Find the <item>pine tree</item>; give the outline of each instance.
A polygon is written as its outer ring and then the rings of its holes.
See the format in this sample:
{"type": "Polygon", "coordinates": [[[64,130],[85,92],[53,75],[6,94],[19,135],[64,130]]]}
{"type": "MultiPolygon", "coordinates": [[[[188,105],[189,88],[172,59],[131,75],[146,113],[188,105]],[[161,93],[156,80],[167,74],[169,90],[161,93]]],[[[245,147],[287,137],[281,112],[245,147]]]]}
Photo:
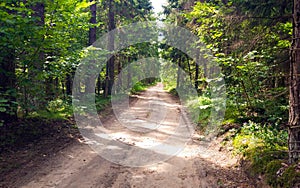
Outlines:
{"type": "Polygon", "coordinates": [[[300,155],[300,0],[294,0],[293,13],[293,36],[291,52],[290,71],[290,88],[289,86],[290,94],[290,105],[288,129],[289,136],[288,140],[289,152],[289,159],[290,163],[298,162],[300,155]]]}

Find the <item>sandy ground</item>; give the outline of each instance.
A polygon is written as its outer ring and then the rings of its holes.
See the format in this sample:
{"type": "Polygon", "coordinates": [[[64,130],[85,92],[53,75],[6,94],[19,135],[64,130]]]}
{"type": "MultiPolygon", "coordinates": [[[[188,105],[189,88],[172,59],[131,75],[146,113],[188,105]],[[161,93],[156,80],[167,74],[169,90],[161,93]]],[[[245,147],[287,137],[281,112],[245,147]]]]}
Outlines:
{"type": "MultiPolygon", "coordinates": [[[[52,153],[48,153],[44,160],[37,160],[28,161],[19,168],[5,175],[0,185],[0,187],[23,187],[29,188],[52,187],[104,188],[111,187],[119,188],[134,187],[153,188],[157,187],[190,188],[238,187],[245,188],[257,186],[248,179],[237,163],[237,159],[232,156],[227,152],[221,150],[218,141],[212,144],[207,148],[205,144],[198,140],[199,135],[195,133],[192,138],[187,143],[183,151],[174,156],[169,156],[169,159],[162,161],[157,160],[155,164],[139,167],[123,166],[112,162],[102,157],[88,145],[86,140],[80,139],[72,142],[52,153]]],[[[177,99],[164,91],[161,84],[159,84],[136,96],[138,98],[131,103],[129,108],[120,112],[118,120],[112,112],[101,117],[105,127],[114,140],[131,147],[143,148],[146,151],[151,150],[151,144],[163,143],[175,130],[174,126],[178,126],[180,115],[182,109],[177,99]],[[130,124],[130,127],[125,127],[121,122],[130,124]],[[132,117],[126,120],[126,115],[132,117]],[[154,118],[161,115],[163,118],[154,118]],[[156,106],[158,101],[161,106],[156,106]],[[155,112],[156,108],[161,110],[155,112]]],[[[126,155],[127,164],[137,164],[136,161],[144,161],[140,158],[135,158],[135,155],[127,156],[135,150],[130,150],[126,155]]],[[[154,154],[145,152],[145,155],[141,158],[155,158],[154,154]]]]}

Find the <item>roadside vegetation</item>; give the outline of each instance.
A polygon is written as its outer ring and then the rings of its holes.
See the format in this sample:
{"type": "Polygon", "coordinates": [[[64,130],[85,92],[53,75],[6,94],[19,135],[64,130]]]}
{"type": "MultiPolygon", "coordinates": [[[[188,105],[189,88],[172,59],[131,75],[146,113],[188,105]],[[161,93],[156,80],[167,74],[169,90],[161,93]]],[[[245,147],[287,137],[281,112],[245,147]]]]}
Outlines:
{"type": "MultiPolygon", "coordinates": [[[[75,90],[88,95],[95,92],[95,102],[98,113],[110,107],[114,84],[130,88],[126,95],[136,94],[159,82],[163,83],[166,90],[176,96],[180,95],[179,90],[186,91],[188,87],[192,87],[198,95],[184,100],[190,112],[192,120],[198,125],[198,132],[209,133],[211,123],[217,124],[218,136],[222,136],[224,147],[241,158],[241,166],[255,179],[262,177],[271,187],[300,187],[300,166],[298,160],[300,156],[300,138],[292,137],[300,126],[292,126],[295,110],[288,110],[300,106],[289,99],[289,92],[294,90],[292,83],[300,88],[300,83],[296,83],[297,75],[292,76],[296,62],[297,47],[295,43],[300,38],[295,36],[295,24],[293,24],[293,2],[285,0],[271,0],[260,2],[253,0],[203,0],[199,1],[169,0],[161,16],[162,22],[186,28],[200,39],[191,45],[187,40],[182,44],[191,46],[198,52],[193,60],[185,53],[169,45],[162,33],[162,42],[148,42],[131,45],[117,52],[114,45],[122,37],[108,37],[108,50],[100,49],[102,56],[113,55],[106,63],[94,83],[95,88],[91,88],[84,78],[78,87],[72,88],[76,70],[90,51],[99,50],[92,46],[100,36],[121,26],[140,21],[152,21],[156,20],[149,0],[125,1],[50,0],[20,1],[13,0],[0,2],[0,46],[1,50],[0,59],[0,151],[9,151],[20,143],[30,143],[42,138],[49,132],[54,135],[61,130],[60,124],[64,131],[76,130],[73,119],[72,92],[75,90]],[[212,62],[220,67],[224,84],[217,87],[212,86],[212,79],[208,77],[213,71],[212,62]],[[149,57],[166,60],[150,67],[142,60],[149,57]],[[226,88],[226,101],[221,98],[213,98],[213,92],[226,88]],[[161,78],[144,78],[145,72],[152,73],[160,69],[161,78]],[[218,124],[210,119],[212,112],[225,118],[218,124]]],[[[299,0],[294,0],[294,4],[300,4],[299,0]]],[[[291,92],[290,99],[294,97],[291,92]]]]}
{"type": "MultiPolygon", "coordinates": [[[[221,67],[226,86],[226,110],[224,120],[219,124],[218,135],[224,138],[223,144],[234,154],[241,157],[241,165],[254,180],[263,177],[270,186],[277,187],[299,187],[299,163],[289,163],[288,136],[287,128],[289,113],[289,101],[288,96],[290,51],[292,39],[292,3],[287,1],[269,1],[265,3],[253,1],[204,1],[192,3],[178,0],[180,1],[170,1],[164,10],[166,22],[175,23],[179,26],[188,28],[200,38],[198,46],[202,58],[194,60],[172,47],[164,46],[163,58],[168,58],[170,62],[175,62],[181,69],[185,70],[189,78],[193,82],[198,93],[198,99],[190,98],[187,103],[192,115],[195,111],[200,112],[193,121],[198,124],[199,131],[205,132],[209,125],[209,120],[213,106],[214,98],[212,98],[209,82],[206,76],[210,68],[210,61],[214,61],[221,67]],[[197,60],[202,66],[196,65],[197,60]]],[[[178,86],[178,79],[184,80],[173,70],[167,69],[173,65],[165,63],[164,81],[166,90],[176,95],[178,86]]]]}

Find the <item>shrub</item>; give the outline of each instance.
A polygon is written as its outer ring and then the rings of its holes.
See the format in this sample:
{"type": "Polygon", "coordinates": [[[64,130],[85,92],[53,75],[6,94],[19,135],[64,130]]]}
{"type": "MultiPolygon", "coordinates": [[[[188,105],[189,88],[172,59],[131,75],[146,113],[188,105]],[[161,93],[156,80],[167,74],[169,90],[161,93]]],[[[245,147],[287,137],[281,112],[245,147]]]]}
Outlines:
{"type": "Polygon", "coordinates": [[[288,171],[293,171],[289,169],[284,170],[283,174],[279,177],[277,174],[278,170],[282,167],[282,163],[288,159],[286,143],[287,139],[287,131],[278,129],[276,126],[267,125],[263,125],[249,121],[249,122],[244,124],[244,125],[239,132],[237,132],[233,140],[233,144],[235,153],[241,154],[244,156],[244,160],[248,161],[251,164],[247,167],[249,168],[250,175],[255,176],[259,174],[265,175],[268,184],[274,187],[293,187],[295,182],[299,181],[300,176],[297,175],[294,167],[293,175],[288,171]]]}

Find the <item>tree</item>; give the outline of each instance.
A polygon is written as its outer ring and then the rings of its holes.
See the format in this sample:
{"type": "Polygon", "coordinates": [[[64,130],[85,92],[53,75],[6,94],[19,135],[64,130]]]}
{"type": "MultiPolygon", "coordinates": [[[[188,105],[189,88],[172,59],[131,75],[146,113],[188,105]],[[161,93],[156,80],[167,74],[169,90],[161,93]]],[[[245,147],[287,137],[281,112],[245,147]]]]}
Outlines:
{"type": "MultiPolygon", "coordinates": [[[[89,41],[88,46],[93,45],[94,42],[96,42],[96,33],[97,29],[95,24],[97,23],[96,16],[97,6],[95,1],[93,0],[90,0],[90,2],[94,4],[90,5],[90,10],[91,14],[90,23],[92,25],[90,29],[89,30],[89,41]]],[[[93,84],[89,83],[89,79],[87,79],[86,82],[85,87],[86,85],[85,92],[88,93],[94,93],[93,86],[93,84]]],[[[95,64],[96,62],[92,61],[94,62],[90,62],[95,64]]]]}
{"type": "Polygon", "coordinates": [[[294,0],[293,13],[293,37],[291,50],[290,69],[290,83],[289,87],[290,95],[289,94],[290,104],[289,116],[288,127],[288,132],[289,136],[288,140],[289,156],[289,162],[294,163],[298,161],[300,157],[300,0],[294,0]]]}
{"type": "MultiPolygon", "coordinates": [[[[138,21],[151,20],[151,12],[152,6],[149,0],[125,1],[116,1],[110,0],[106,2],[103,1],[107,10],[107,28],[108,32],[114,30],[118,26],[120,26],[116,24],[127,24],[132,23],[138,21]]],[[[115,66],[123,64],[121,62],[117,62],[121,60],[114,53],[115,48],[114,44],[115,40],[115,36],[109,32],[108,39],[107,49],[111,54],[108,55],[111,56],[108,60],[106,64],[105,87],[104,96],[106,97],[111,94],[114,82],[115,76],[115,66]]],[[[118,67],[119,70],[122,67],[118,67]]],[[[122,59],[125,60],[126,58],[122,59]]]]}
{"type": "MultiPolygon", "coordinates": [[[[114,46],[114,36],[110,31],[114,30],[116,28],[115,17],[115,4],[113,0],[109,0],[108,5],[108,31],[110,32],[108,35],[108,41],[107,48],[110,53],[113,53],[115,47],[114,46]]],[[[112,88],[114,80],[114,69],[115,57],[114,55],[107,61],[106,70],[106,80],[105,93],[105,97],[107,97],[109,95],[111,95],[112,88]]]]}
{"type": "Polygon", "coordinates": [[[34,87],[29,87],[30,91],[30,99],[32,104],[35,108],[36,110],[40,110],[44,108],[45,106],[45,93],[46,93],[45,89],[44,80],[41,75],[43,74],[44,65],[45,59],[44,46],[43,44],[45,35],[44,31],[45,19],[45,4],[42,2],[36,2],[32,4],[32,10],[34,11],[33,16],[33,17],[36,21],[36,27],[40,29],[40,32],[37,33],[36,36],[37,37],[35,42],[37,46],[34,50],[32,58],[32,61],[30,62],[29,77],[30,82],[36,86],[34,87]]]}
{"type": "Polygon", "coordinates": [[[1,17],[0,21],[2,30],[0,34],[0,47],[1,51],[0,58],[0,115],[0,125],[5,121],[13,121],[17,119],[16,92],[16,82],[17,82],[15,73],[16,67],[16,45],[14,44],[18,43],[16,39],[19,31],[18,29],[14,28],[14,24],[21,24],[15,21],[17,17],[19,20],[24,21],[21,16],[20,17],[14,7],[18,7],[18,2],[13,2],[5,4],[0,7],[0,17],[1,17]]]}
{"type": "Polygon", "coordinates": [[[96,15],[97,7],[96,2],[93,1],[95,0],[91,0],[89,1],[93,3],[94,4],[90,5],[90,10],[91,14],[90,23],[93,24],[94,24],[89,30],[89,45],[92,45],[96,40],[96,33],[97,29],[95,25],[97,23],[96,19],[96,15]]]}

